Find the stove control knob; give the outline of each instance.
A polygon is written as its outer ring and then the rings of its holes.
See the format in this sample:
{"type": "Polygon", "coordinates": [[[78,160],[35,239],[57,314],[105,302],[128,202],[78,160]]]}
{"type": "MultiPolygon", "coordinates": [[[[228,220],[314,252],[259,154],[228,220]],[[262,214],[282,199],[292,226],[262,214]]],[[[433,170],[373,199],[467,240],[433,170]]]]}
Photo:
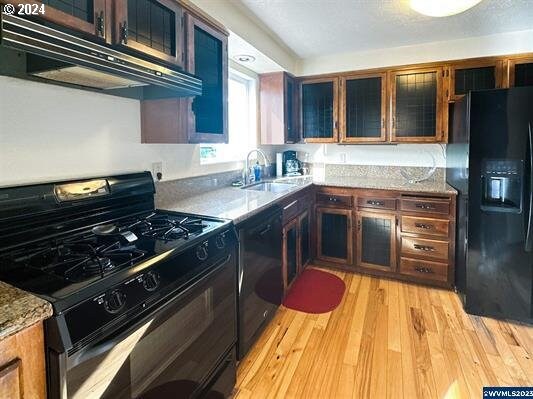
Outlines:
{"type": "Polygon", "coordinates": [[[224,234],[220,234],[216,237],[215,242],[216,246],[218,249],[222,249],[225,248],[226,244],[226,239],[224,234]]]}
{"type": "Polygon", "coordinates": [[[199,260],[202,261],[206,260],[208,257],[208,252],[207,248],[205,244],[198,246],[196,250],[196,255],[199,260]]]}
{"type": "Polygon", "coordinates": [[[117,289],[108,294],[104,303],[107,312],[114,314],[119,312],[125,306],[126,302],[126,296],[124,293],[117,289]]]}
{"type": "Polygon", "coordinates": [[[146,290],[149,291],[153,291],[157,289],[159,287],[160,283],[160,276],[157,272],[153,271],[149,271],[145,276],[143,281],[143,285],[146,290]]]}

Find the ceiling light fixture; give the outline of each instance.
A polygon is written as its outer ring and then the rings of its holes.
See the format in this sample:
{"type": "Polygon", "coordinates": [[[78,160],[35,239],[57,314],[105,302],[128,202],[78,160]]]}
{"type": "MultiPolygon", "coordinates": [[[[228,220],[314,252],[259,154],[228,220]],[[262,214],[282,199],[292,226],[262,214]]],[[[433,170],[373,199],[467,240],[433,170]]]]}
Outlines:
{"type": "Polygon", "coordinates": [[[239,54],[241,55],[237,55],[233,56],[233,59],[238,62],[246,63],[250,63],[255,61],[256,58],[254,56],[245,54],[239,54]]]}
{"type": "Polygon", "coordinates": [[[410,7],[415,11],[426,16],[437,17],[442,17],[449,16],[461,13],[473,7],[483,0],[410,0],[410,7]]]}

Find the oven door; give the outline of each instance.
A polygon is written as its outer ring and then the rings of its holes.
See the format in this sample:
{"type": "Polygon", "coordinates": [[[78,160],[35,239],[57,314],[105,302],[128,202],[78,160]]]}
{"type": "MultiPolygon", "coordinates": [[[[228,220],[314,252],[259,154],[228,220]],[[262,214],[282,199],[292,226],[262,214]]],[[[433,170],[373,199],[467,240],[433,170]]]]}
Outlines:
{"type": "Polygon", "coordinates": [[[126,329],[70,355],[66,362],[66,380],[63,384],[63,397],[74,398],[180,398],[194,397],[200,392],[206,380],[236,341],[236,267],[233,255],[229,257],[188,290],[157,309],[155,313],[132,324],[126,329]]]}

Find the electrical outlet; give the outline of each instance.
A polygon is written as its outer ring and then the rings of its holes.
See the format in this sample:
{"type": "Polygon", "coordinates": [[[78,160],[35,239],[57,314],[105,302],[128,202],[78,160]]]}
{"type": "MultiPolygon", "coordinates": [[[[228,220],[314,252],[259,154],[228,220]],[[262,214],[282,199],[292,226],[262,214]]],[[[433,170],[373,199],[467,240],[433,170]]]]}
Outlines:
{"type": "Polygon", "coordinates": [[[340,153],[339,155],[339,159],[341,164],[345,164],[346,163],[347,155],[346,153],[340,153]]]}
{"type": "Polygon", "coordinates": [[[161,181],[163,176],[162,171],[163,166],[162,163],[163,162],[153,162],[152,165],[152,173],[154,180],[161,181]]]}

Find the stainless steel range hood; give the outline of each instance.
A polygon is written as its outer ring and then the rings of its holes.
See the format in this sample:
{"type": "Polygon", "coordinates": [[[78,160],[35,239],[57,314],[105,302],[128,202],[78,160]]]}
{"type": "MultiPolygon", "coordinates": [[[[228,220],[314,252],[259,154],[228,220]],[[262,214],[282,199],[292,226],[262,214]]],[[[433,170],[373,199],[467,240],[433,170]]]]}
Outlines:
{"type": "Polygon", "coordinates": [[[1,14],[1,42],[2,46],[0,54],[0,70],[3,74],[20,77],[22,68],[27,77],[85,88],[122,96],[144,99],[196,96],[202,94],[202,81],[193,75],[133,56],[116,50],[16,16],[1,14]],[[9,56],[10,51],[21,52],[18,56],[9,56]],[[4,64],[22,62],[23,66],[6,65],[4,64]],[[13,69],[17,73],[8,73],[13,69]]]}

